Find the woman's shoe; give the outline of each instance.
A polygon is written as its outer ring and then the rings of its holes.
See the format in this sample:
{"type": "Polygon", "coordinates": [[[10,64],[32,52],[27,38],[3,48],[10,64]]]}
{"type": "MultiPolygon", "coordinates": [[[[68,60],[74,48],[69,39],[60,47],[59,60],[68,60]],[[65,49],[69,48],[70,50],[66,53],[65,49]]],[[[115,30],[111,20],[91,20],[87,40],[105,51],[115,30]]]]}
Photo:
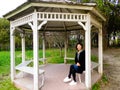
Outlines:
{"type": "Polygon", "coordinates": [[[67,82],[71,81],[71,78],[67,77],[62,81],[66,83],[67,82]]]}
{"type": "Polygon", "coordinates": [[[73,81],[72,81],[68,84],[72,86],[77,84],[77,82],[73,81]]]}

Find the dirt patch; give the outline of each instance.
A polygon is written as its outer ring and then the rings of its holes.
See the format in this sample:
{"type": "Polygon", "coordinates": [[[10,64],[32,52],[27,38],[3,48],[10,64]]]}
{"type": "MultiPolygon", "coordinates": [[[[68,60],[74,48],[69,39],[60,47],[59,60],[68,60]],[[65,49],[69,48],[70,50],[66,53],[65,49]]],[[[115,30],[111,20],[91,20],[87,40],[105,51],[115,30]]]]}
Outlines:
{"type": "Polygon", "coordinates": [[[119,49],[111,48],[113,49],[109,49],[105,51],[104,52],[103,59],[104,57],[104,72],[107,77],[109,81],[109,83],[105,86],[100,89],[103,90],[120,90],[120,49],[119,49]]]}

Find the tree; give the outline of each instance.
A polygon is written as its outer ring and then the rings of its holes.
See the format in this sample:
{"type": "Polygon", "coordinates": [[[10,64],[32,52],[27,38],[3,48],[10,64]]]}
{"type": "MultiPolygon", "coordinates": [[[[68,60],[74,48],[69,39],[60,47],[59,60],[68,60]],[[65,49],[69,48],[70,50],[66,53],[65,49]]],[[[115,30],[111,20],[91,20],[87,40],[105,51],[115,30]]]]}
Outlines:
{"type": "Polygon", "coordinates": [[[1,50],[8,49],[10,44],[9,45],[10,37],[10,33],[9,28],[10,26],[9,21],[3,18],[0,18],[0,48],[1,50]]]}
{"type": "Polygon", "coordinates": [[[104,39],[104,44],[108,44],[104,46],[107,46],[105,47],[109,46],[109,36],[110,36],[113,32],[115,36],[116,34],[116,32],[120,32],[120,0],[94,0],[97,4],[97,6],[100,10],[106,17],[106,21],[107,20],[103,25],[103,29],[105,29],[103,31],[104,35],[103,39],[104,37],[103,41],[104,39]],[[108,43],[106,43],[106,38],[107,36],[107,41],[108,43]]]}
{"type": "MultiPolygon", "coordinates": [[[[115,2],[107,2],[106,0],[105,4],[110,10],[107,16],[108,16],[107,21],[107,28],[108,40],[110,40],[111,33],[112,34],[114,35],[112,36],[116,36],[116,33],[120,32],[120,26],[119,28],[120,24],[120,3],[116,4],[115,2]]],[[[115,39],[115,38],[114,37],[114,39],[115,39]]],[[[109,45],[109,44],[108,43],[108,45],[109,45]]]]}
{"type": "Polygon", "coordinates": [[[120,30],[120,4],[114,5],[116,4],[108,3],[108,5],[111,10],[109,17],[108,24],[108,31],[109,29],[108,33],[111,34],[112,32],[116,32],[116,31],[120,30]]]}

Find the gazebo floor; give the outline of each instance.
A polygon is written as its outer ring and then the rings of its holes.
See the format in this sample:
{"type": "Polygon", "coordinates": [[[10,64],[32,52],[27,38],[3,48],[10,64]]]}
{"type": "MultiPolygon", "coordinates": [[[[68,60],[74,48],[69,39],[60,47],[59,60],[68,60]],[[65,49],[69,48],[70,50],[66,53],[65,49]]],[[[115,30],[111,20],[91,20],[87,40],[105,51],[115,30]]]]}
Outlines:
{"type": "MultiPolygon", "coordinates": [[[[77,81],[77,85],[73,86],[71,86],[67,83],[64,83],[63,80],[68,74],[69,70],[69,66],[71,65],[67,64],[48,64],[40,68],[45,70],[45,81],[44,86],[39,90],[86,90],[85,83],[85,74],[83,74],[81,75],[82,83],[79,83],[78,77],[76,75],[77,81]]],[[[20,76],[22,76],[20,72],[16,77],[16,79],[14,81],[15,86],[19,88],[21,88],[21,90],[33,90],[33,75],[31,75],[26,73],[25,72],[23,77],[20,76]]],[[[100,76],[94,69],[92,72],[92,85],[98,80],[101,78],[101,74],[100,76]]],[[[41,81],[41,78],[39,78],[39,81],[41,81]]]]}

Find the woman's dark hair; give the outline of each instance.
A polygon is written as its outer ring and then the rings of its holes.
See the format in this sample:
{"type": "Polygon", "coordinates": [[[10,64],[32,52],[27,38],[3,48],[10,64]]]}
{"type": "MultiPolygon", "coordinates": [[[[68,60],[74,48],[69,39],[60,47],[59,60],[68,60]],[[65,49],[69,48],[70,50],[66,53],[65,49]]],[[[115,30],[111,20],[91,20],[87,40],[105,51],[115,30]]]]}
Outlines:
{"type": "Polygon", "coordinates": [[[80,44],[82,49],[83,49],[83,44],[80,42],[79,41],[76,45],[76,51],[77,49],[77,45],[80,44]]]}

